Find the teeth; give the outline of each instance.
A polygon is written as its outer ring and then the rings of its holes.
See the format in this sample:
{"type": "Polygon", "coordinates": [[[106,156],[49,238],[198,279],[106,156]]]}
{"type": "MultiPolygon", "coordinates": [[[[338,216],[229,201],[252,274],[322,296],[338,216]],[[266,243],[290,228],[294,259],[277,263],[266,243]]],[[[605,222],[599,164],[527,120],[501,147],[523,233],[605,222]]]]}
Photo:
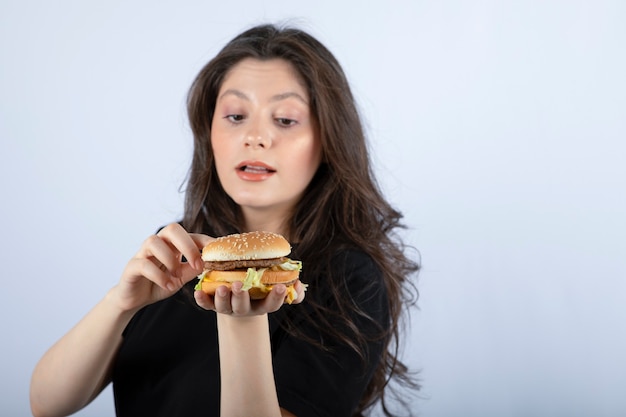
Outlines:
{"type": "Polygon", "coordinates": [[[243,169],[243,171],[248,172],[252,172],[263,173],[268,172],[270,171],[266,168],[255,166],[244,166],[243,169]]]}

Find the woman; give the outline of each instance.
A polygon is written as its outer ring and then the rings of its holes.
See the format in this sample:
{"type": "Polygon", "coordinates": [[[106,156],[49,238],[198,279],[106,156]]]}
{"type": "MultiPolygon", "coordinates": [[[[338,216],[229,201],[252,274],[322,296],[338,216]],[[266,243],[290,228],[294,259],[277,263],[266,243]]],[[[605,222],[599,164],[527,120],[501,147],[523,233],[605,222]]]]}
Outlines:
{"type": "Polygon", "coordinates": [[[34,370],[31,385],[31,407],[35,416],[67,415],[87,405],[112,380],[118,416],[150,415],[339,416],[360,415],[379,400],[384,400],[385,389],[392,378],[412,386],[407,370],[397,359],[401,310],[415,301],[416,291],[408,279],[418,265],[405,256],[403,243],[394,236],[401,217],[383,198],[372,175],[362,127],[348,83],[336,59],[321,43],[300,30],[264,25],[250,29],[235,38],[201,70],[191,88],[188,100],[189,117],[194,136],[194,154],[187,184],[184,218],[149,237],[126,267],[119,282],[91,312],[47,352],[34,370]],[[308,291],[298,282],[295,305],[282,307],[286,288],[278,284],[263,301],[252,301],[240,285],[219,288],[214,297],[193,289],[194,277],[203,269],[199,250],[215,236],[262,229],[284,235],[293,244],[293,258],[303,260],[302,280],[308,284],[308,291]]]}

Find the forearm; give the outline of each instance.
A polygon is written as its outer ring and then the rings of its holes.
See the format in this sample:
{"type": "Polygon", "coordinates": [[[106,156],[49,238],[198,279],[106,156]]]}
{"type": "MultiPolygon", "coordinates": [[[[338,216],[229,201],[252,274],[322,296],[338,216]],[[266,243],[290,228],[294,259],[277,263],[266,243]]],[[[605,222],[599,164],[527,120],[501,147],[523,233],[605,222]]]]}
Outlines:
{"type": "Polygon", "coordinates": [[[251,416],[281,416],[278,402],[273,371],[268,319],[267,315],[247,317],[233,317],[218,313],[218,328],[221,380],[221,417],[251,416]]]}
{"type": "Polygon", "coordinates": [[[73,413],[88,404],[109,383],[111,363],[120,345],[122,332],[134,313],[122,311],[113,303],[111,292],[104,298],[73,328],[48,350],[34,369],[31,381],[30,401],[33,413],[36,417],[45,416],[63,416],[73,413]]]}

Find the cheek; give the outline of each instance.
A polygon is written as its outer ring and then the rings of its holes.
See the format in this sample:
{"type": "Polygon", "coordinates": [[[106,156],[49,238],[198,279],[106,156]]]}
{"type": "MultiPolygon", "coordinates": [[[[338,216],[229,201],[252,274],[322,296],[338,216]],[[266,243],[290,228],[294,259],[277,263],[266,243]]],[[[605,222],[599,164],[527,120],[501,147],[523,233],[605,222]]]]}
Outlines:
{"type": "Polygon", "coordinates": [[[224,177],[226,166],[228,166],[229,160],[229,155],[233,154],[229,147],[229,141],[225,140],[216,135],[212,135],[211,144],[214,161],[215,168],[217,172],[219,178],[223,179],[224,177]],[[219,139],[214,139],[217,137],[219,139]]]}
{"type": "Polygon", "coordinates": [[[222,148],[220,145],[220,141],[215,140],[212,136],[211,141],[211,146],[213,155],[216,160],[221,159],[222,152],[222,148]]]}
{"type": "Polygon", "coordinates": [[[220,157],[228,152],[227,146],[229,142],[226,137],[226,133],[221,125],[217,119],[215,115],[211,127],[211,137],[210,141],[213,152],[217,160],[222,158],[217,158],[218,154],[220,157]]]}
{"type": "Polygon", "coordinates": [[[321,144],[319,139],[314,139],[310,145],[307,153],[309,156],[309,164],[314,172],[316,171],[320,164],[322,160],[322,155],[321,144]]]}
{"type": "Polygon", "coordinates": [[[232,152],[232,148],[234,144],[232,140],[229,140],[220,129],[216,129],[212,131],[211,138],[211,144],[214,156],[217,160],[221,159],[227,155],[232,152]]]}
{"type": "Polygon", "coordinates": [[[321,151],[320,146],[316,141],[300,148],[298,153],[299,157],[291,159],[291,162],[295,172],[299,172],[298,178],[299,177],[301,181],[309,182],[317,170],[321,162],[321,151]]]}

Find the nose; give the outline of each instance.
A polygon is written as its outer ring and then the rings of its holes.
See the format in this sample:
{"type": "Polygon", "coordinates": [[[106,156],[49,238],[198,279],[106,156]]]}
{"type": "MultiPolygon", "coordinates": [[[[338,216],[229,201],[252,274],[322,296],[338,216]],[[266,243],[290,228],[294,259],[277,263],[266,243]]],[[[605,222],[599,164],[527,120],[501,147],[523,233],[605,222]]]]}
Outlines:
{"type": "Polygon", "coordinates": [[[272,140],[270,132],[257,124],[255,124],[247,133],[245,139],[245,147],[259,148],[268,149],[272,144],[272,140]]]}
{"type": "Polygon", "coordinates": [[[268,148],[270,144],[271,143],[269,138],[265,135],[247,135],[245,143],[246,148],[247,147],[258,148],[268,148]]]}
{"type": "Polygon", "coordinates": [[[245,146],[253,148],[261,148],[266,149],[272,146],[272,139],[267,132],[263,133],[256,131],[251,131],[246,135],[245,146]]]}

